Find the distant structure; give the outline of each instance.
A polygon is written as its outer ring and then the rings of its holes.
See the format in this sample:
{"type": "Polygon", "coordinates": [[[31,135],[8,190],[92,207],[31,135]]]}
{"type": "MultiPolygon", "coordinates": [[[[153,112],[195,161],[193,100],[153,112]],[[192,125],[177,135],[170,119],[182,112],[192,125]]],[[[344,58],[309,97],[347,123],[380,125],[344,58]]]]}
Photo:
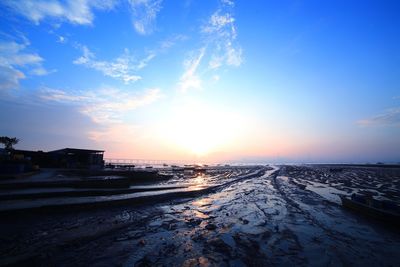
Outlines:
{"type": "Polygon", "coordinates": [[[48,154],[51,159],[54,166],[65,168],[77,168],[94,169],[98,169],[104,167],[104,159],[103,161],[104,150],[91,150],[87,149],[67,148],[62,149],[48,152],[48,154]]]}
{"type": "Polygon", "coordinates": [[[104,150],[92,150],[88,149],[66,148],[47,152],[39,151],[17,150],[12,147],[20,141],[16,137],[0,136],[0,144],[4,144],[4,148],[0,148],[0,179],[19,176],[32,172],[37,171],[40,167],[55,168],[86,169],[99,169],[104,167],[104,158],[103,160],[104,150]]]}
{"type": "Polygon", "coordinates": [[[0,174],[13,174],[24,173],[39,169],[40,167],[49,168],[58,168],[81,169],[100,169],[104,167],[104,158],[103,160],[104,150],[96,150],[72,148],[66,148],[47,152],[40,151],[20,150],[10,150],[0,149],[0,174]]]}

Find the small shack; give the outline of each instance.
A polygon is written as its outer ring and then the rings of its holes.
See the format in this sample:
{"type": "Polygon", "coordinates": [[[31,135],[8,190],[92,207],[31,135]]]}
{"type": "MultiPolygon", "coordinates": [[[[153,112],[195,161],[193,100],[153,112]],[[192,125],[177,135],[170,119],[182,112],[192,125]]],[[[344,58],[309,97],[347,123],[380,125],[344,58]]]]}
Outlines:
{"type": "Polygon", "coordinates": [[[66,148],[57,150],[48,152],[48,153],[51,158],[54,165],[58,167],[65,168],[77,168],[94,169],[98,169],[104,167],[104,162],[103,158],[104,150],[76,149],[78,148],[66,148]]]}

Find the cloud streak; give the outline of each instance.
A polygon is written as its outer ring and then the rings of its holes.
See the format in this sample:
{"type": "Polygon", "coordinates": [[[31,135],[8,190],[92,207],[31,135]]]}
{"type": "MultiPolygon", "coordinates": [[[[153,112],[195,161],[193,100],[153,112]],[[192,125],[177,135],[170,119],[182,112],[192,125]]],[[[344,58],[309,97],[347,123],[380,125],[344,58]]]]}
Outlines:
{"type": "MultiPolygon", "coordinates": [[[[200,28],[200,34],[202,42],[202,47],[199,49],[191,52],[189,57],[185,59],[184,63],[185,71],[181,76],[178,85],[178,91],[185,93],[192,89],[198,89],[202,87],[202,83],[201,75],[198,74],[198,70],[202,60],[204,59],[208,60],[207,66],[203,73],[210,71],[215,71],[225,66],[239,67],[243,63],[242,48],[236,43],[237,33],[235,23],[234,13],[233,15],[234,2],[229,0],[221,0],[219,8],[214,12],[200,28]]],[[[219,80],[219,76],[214,73],[213,77],[218,77],[212,79],[214,83],[219,80]]]]}
{"type": "Polygon", "coordinates": [[[77,65],[82,65],[88,68],[93,69],[99,71],[104,75],[110,77],[121,80],[127,84],[133,82],[140,80],[142,77],[134,73],[148,65],[148,62],[155,57],[155,53],[151,53],[141,60],[137,62],[130,54],[129,50],[125,49],[124,53],[122,55],[111,61],[97,60],[94,54],[85,46],[81,46],[82,52],[82,56],[74,60],[73,63],[77,65]]]}
{"type": "Polygon", "coordinates": [[[211,15],[206,24],[202,26],[201,31],[205,36],[206,41],[210,47],[212,47],[212,51],[211,59],[208,64],[210,69],[217,69],[223,65],[239,67],[242,64],[243,60],[241,47],[236,43],[237,33],[233,11],[234,4],[233,1],[221,1],[221,6],[211,15]]]}
{"type": "MultiPolygon", "coordinates": [[[[47,19],[51,19],[56,22],[65,22],[77,25],[92,25],[95,18],[94,14],[96,10],[103,11],[113,10],[120,2],[127,2],[130,7],[133,27],[138,34],[145,35],[151,34],[155,28],[157,16],[162,8],[162,0],[81,0],[69,0],[65,1],[55,0],[28,0],[22,1],[6,0],[1,3],[15,13],[29,20],[38,25],[47,19]]],[[[60,43],[65,40],[60,39],[60,43]]]]}
{"type": "Polygon", "coordinates": [[[101,0],[70,0],[63,2],[55,0],[29,0],[21,1],[7,0],[2,3],[7,7],[22,16],[23,16],[32,21],[36,24],[40,24],[40,22],[47,18],[51,18],[62,21],[66,21],[73,24],[86,25],[91,25],[94,18],[93,9],[104,10],[108,10],[113,8],[117,1],[111,0],[99,1],[101,0]]]}
{"type": "Polygon", "coordinates": [[[15,89],[19,87],[19,80],[26,78],[25,72],[28,71],[32,75],[37,75],[41,76],[46,75],[49,73],[42,65],[44,59],[36,53],[28,52],[28,46],[30,45],[28,40],[24,39],[22,43],[18,43],[14,41],[0,41],[0,90],[15,89]]]}
{"type": "Polygon", "coordinates": [[[164,52],[172,47],[179,41],[185,39],[185,36],[177,35],[164,40],[158,44],[158,47],[147,51],[142,58],[138,59],[131,55],[131,52],[127,49],[125,49],[123,54],[113,60],[108,61],[104,60],[98,60],[93,52],[85,45],[77,44],[76,47],[82,51],[82,55],[74,60],[73,63],[77,65],[82,65],[88,68],[96,70],[102,73],[106,76],[120,80],[126,83],[126,84],[137,81],[142,79],[142,77],[136,73],[149,65],[149,63],[159,54],[164,52]]]}
{"type": "Polygon", "coordinates": [[[396,107],[396,108],[389,109],[385,111],[385,112],[381,114],[367,119],[359,120],[356,124],[363,126],[395,126],[400,127],[400,107],[396,107]]]}
{"type": "Polygon", "coordinates": [[[198,67],[203,57],[205,52],[205,48],[201,48],[195,55],[193,55],[184,62],[185,68],[186,69],[182,76],[181,76],[179,84],[179,88],[180,92],[186,92],[190,89],[200,89],[202,84],[202,82],[200,78],[196,73],[198,67]]]}
{"type": "Polygon", "coordinates": [[[74,105],[78,106],[80,112],[91,118],[95,122],[100,124],[121,123],[121,116],[125,113],[140,107],[148,105],[159,99],[161,96],[161,92],[159,88],[148,89],[140,94],[136,94],[113,88],[108,88],[83,92],[78,92],[72,93],[56,89],[44,88],[41,92],[41,97],[43,100],[74,105]]]}
{"type": "Polygon", "coordinates": [[[158,14],[162,7],[161,4],[163,0],[128,0],[132,11],[133,23],[134,28],[138,34],[144,35],[151,34],[154,30],[155,26],[155,22],[158,14]]]}

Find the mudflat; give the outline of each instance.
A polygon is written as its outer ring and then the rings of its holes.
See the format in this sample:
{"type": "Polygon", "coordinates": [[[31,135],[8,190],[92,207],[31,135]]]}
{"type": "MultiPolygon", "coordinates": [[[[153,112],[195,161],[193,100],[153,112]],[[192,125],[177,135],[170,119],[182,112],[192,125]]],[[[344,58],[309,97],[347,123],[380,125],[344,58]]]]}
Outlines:
{"type": "Polygon", "coordinates": [[[171,194],[157,202],[125,203],[121,205],[74,211],[68,210],[58,212],[17,214],[7,218],[2,218],[0,252],[2,265],[9,265],[106,266],[318,266],[399,266],[400,234],[396,229],[378,221],[347,210],[341,206],[340,195],[369,194],[378,199],[389,200],[400,203],[400,168],[379,166],[325,165],[283,165],[269,167],[261,166],[215,169],[203,174],[178,174],[167,180],[158,181],[157,186],[179,186],[208,189],[192,195],[171,194]]]}

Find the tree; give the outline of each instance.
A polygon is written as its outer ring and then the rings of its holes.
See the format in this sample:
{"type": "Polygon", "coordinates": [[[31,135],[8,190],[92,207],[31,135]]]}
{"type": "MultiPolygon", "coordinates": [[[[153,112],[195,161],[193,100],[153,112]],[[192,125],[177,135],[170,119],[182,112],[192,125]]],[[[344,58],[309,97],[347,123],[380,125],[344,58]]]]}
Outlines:
{"type": "Polygon", "coordinates": [[[11,138],[6,136],[2,136],[1,138],[0,136],[0,143],[3,144],[6,150],[13,150],[13,145],[16,145],[19,141],[20,140],[15,137],[11,138]]]}

